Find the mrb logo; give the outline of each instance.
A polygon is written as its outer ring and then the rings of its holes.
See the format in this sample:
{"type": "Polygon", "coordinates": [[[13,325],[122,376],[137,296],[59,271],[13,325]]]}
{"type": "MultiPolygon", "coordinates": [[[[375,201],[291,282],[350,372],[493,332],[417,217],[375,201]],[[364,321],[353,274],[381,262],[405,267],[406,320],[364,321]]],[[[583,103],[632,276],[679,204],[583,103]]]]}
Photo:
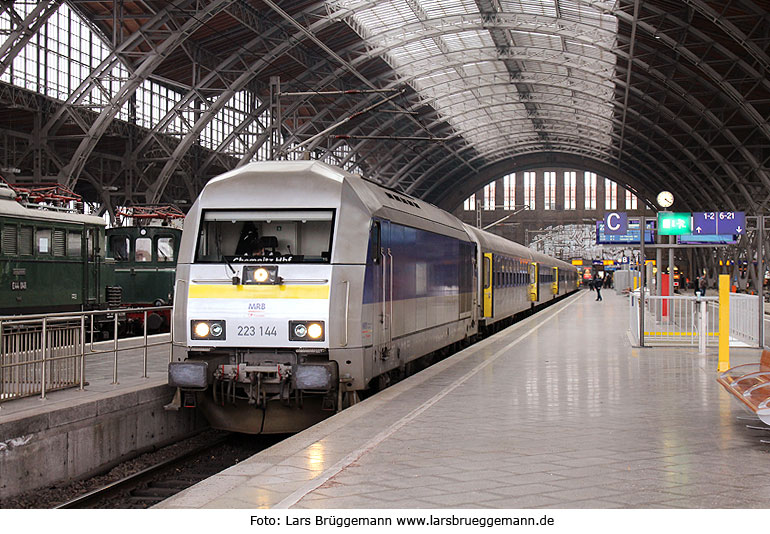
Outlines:
{"type": "Polygon", "coordinates": [[[252,317],[261,317],[265,315],[266,307],[266,303],[262,302],[252,302],[248,304],[247,316],[252,317]]]}

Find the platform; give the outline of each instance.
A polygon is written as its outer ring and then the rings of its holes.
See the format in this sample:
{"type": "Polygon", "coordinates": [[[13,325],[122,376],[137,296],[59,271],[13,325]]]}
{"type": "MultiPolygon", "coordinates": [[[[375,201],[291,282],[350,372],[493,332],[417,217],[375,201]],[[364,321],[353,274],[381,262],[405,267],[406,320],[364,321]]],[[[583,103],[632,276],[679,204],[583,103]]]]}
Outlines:
{"type": "MultiPolygon", "coordinates": [[[[167,412],[162,407],[172,399],[174,390],[167,385],[168,349],[167,345],[148,348],[148,378],[143,378],[143,349],[133,349],[120,352],[118,363],[118,384],[113,384],[114,357],[112,353],[86,355],[86,386],[84,390],[72,388],[48,392],[44,400],[38,395],[0,403],[0,500],[29,491],[81,478],[105,469],[119,461],[143,451],[175,441],[204,427],[205,423],[191,411],[167,412]]],[[[150,337],[150,344],[168,340],[169,333],[150,337]]],[[[141,342],[141,338],[120,341],[121,346],[135,346],[141,342]]],[[[95,350],[105,350],[112,347],[112,341],[95,344],[95,350]]]]}
{"type": "MultiPolygon", "coordinates": [[[[605,290],[602,303],[595,301],[595,293],[586,290],[471,347],[345,411],[254,456],[158,505],[165,509],[196,508],[682,508],[767,507],[770,485],[764,473],[768,447],[759,441],[770,434],[746,429],[740,408],[716,382],[716,353],[699,358],[697,348],[633,349],[628,342],[628,298],[605,290]]],[[[732,350],[733,364],[759,359],[758,349],[732,350]]]]}

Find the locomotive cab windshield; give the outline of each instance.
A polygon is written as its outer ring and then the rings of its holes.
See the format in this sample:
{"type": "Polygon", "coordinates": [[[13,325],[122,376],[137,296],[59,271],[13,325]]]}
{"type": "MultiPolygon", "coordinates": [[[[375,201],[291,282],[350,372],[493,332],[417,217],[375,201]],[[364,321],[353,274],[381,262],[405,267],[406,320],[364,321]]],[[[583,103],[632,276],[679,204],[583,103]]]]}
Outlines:
{"type": "Polygon", "coordinates": [[[329,263],[335,210],[212,210],[204,212],[200,228],[195,259],[196,263],[246,262],[285,263],[329,263]]]}

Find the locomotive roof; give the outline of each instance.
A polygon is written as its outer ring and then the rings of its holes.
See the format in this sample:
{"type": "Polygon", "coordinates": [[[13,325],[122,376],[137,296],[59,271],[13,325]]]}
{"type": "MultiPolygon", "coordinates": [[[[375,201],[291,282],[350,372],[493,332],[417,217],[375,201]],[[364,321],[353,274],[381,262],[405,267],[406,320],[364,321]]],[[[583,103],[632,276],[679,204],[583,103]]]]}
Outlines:
{"type": "Polygon", "coordinates": [[[88,224],[93,225],[106,226],[105,220],[96,216],[42,208],[31,208],[23,205],[16,201],[16,195],[11,188],[0,186],[0,216],[12,217],[30,221],[37,220],[75,224],[88,224]]]}

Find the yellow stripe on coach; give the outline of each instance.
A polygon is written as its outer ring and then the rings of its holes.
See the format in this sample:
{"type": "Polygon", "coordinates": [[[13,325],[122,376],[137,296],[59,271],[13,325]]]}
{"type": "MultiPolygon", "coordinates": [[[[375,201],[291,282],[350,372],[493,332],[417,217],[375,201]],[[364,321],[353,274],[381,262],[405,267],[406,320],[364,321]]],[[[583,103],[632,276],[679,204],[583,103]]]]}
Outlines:
{"type": "Polygon", "coordinates": [[[328,285],[202,285],[193,284],[189,288],[189,299],[214,298],[255,299],[328,299],[330,291],[328,285]]]}

